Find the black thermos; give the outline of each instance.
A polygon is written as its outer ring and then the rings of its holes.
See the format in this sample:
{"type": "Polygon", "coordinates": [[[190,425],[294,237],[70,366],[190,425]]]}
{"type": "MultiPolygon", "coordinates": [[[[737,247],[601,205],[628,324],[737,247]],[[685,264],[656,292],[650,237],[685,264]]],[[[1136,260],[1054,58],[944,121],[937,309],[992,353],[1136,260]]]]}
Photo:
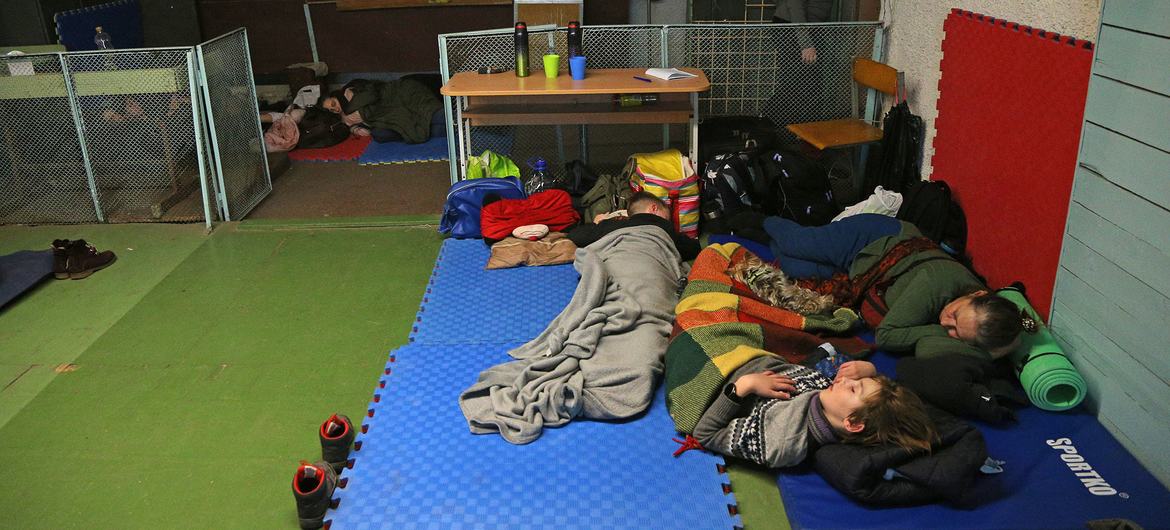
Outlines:
{"type": "Polygon", "coordinates": [[[515,26],[514,43],[516,56],[515,63],[515,75],[518,77],[525,77],[529,76],[529,57],[528,34],[525,22],[517,22],[515,26]]]}
{"type": "Polygon", "coordinates": [[[578,21],[570,21],[567,26],[568,54],[570,58],[583,55],[581,27],[578,21]]]}

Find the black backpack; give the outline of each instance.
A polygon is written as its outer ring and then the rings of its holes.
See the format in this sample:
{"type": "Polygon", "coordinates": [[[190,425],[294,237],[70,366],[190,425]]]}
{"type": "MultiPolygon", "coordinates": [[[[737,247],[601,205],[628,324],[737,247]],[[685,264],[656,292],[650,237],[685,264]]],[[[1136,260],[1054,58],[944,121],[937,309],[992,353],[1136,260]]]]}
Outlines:
{"type": "Polygon", "coordinates": [[[896,218],[915,224],[925,236],[937,242],[951,254],[959,256],[964,255],[967,238],[967,221],[961,206],[954,200],[951,190],[945,181],[937,180],[932,181],[919,181],[911,184],[903,195],[903,203],[896,218]]]}
{"type": "Polygon", "coordinates": [[[817,226],[827,224],[842,211],[835,201],[827,170],[819,164],[795,151],[787,149],[776,149],[761,154],[758,158],[765,179],[770,185],[773,207],[774,213],[806,226],[817,226]]]}
{"type": "Polygon", "coordinates": [[[769,150],[776,146],[779,138],[776,127],[769,118],[754,116],[715,116],[704,119],[699,125],[699,137],[698,150],[699,160],[703,163],[709,162],[715,155],[751,150],[758,152],[769,150]]]}
{"type": "Polygon", "coordinates": [[[297,148],[320,148],[329,147],[339,144],[350,136],[350,128],[343,121],[341,116],[317,107],[307,108],[299,124],[300,138],[297,144],[297,148]]]}
{"type": "Polygon", "coordinates": [[[742,212],[749,211],[775,214],[775,205],[769,192],[771,185],[765,177],[756,159],[756,155],[752,150],[715,155],[706,165],[701,176],[701,200],[702,218],[708,231],[716,233],[725,233],[729,230],[724,221],[742,212]]]}

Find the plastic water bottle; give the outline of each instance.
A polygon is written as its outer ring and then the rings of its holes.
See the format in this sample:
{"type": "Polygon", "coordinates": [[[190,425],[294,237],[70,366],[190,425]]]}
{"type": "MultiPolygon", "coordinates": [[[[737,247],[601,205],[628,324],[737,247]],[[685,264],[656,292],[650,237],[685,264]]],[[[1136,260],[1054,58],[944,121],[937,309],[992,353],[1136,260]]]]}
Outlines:
{"type": "Polygon", "coordinates": [[[112,40],[110,34],[104,31],[102,26],[95,26],[95,33],[94,42],[98,50],[106,50],[113,49],[112,40]]]}
{"type": "Polygon", "coordinates": [[[826,342],[817,347],[827,355],[815,365],[816,370],[831,380],[835,378],[838,370],[847,360],[844,356],[838,353],[832,344],[826,342]]]}
{"type": "Polygon", "coordinates": [[[517,22],[515,25],[514,39],[515,55],[515,75],[518,77],[527,77],[529,74],[529,47],[527,27],[524,22],[517,22]]]}
{"type": "Polygon", "coordinates": [[[550,183],[548,176],[548,168],[547,161],[539,157],[534,160],[529,162],[529,166],[533,171],[530,177],[525,183],[525,193],[530,196],[535,193],[542,191],[548,188],[550,183]]]}

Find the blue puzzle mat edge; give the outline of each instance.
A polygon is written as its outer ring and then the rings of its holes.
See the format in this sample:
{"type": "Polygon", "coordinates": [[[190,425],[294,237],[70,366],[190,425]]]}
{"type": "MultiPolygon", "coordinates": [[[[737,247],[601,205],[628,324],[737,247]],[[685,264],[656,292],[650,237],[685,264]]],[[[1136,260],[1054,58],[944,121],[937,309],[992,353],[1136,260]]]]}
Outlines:
{"type": "Polygon", "coordinates": [[[512,445],[497,435],[472,435],[458,406],[458,396],[482,370],[509,359],[505,352],[520,343],[436,344],[412,343],[391,353],[352,452],[353,465],[340,475],[348,484],[335,493],[339,505],[326,516],[334,529],[365,528],[475,528],[479,529],[532,528],[732,528],[741,525],[720,457],[693,450],[673,458],[675,434],[661,386],[648,412],[633,420],[618,422],[578,420],[561,427],[546,430],[540,439],[528,445],[512,445]]]}

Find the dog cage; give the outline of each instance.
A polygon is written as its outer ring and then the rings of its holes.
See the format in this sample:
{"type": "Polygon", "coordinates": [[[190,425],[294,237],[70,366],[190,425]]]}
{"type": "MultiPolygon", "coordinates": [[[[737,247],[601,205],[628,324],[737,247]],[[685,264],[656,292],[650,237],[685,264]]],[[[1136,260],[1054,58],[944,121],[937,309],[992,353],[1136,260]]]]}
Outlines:
{"type": "MultiPolygon", "coordinates": [[[[699,118],[742,115],[761,116],[771,119],[785,136],[785,124],[850,117],[853,113],[852,59],[858,56],[880,59],[883,45],[879,22],[805,24],[716,24],[587,26],[582,29],[584,54],[590,68],[694,67],[705,71],[712,87],[699,95],[699,118]],[[808,42],[817,47],[817,60],[810,64],[803,62],[800,51],[808,42]]],[[[580,158],[600,173],[620,171],[630,153],[676,147],[687,153],[685,125],[549,125],[471,126],[469,135],[458,135],[461,98],[444,96],[451,181],[462,180],[468,159],[488,149],[509,156],[523,169],[529,158],[545,157],[554,176],[564,176],[567,162],[580,158]]],[[[483,67],[512,68],[514,61],[512,28],[439,35],[440,67],[444,84],[457,72],[476,71],[483,67]]],[[[538,58],[545,49],[567,56],[567,28],[545,26],[529,28],[530,55],[538,58]]],[[[875,120],[880,109],[876,93],[869,91],[861,102],[865,118],[875,120]]],[[[541,61],[531,61],[532,76],[543,75],[541,61]]]]}
{"type": "Polygon", "coordinates": [[[147,48],[39,54],[0,57],[0,224],[170,222],[205,222],[240,218],[271,190],[256,103],[246,32],[240,29],[194,47],[147,48]]]}

